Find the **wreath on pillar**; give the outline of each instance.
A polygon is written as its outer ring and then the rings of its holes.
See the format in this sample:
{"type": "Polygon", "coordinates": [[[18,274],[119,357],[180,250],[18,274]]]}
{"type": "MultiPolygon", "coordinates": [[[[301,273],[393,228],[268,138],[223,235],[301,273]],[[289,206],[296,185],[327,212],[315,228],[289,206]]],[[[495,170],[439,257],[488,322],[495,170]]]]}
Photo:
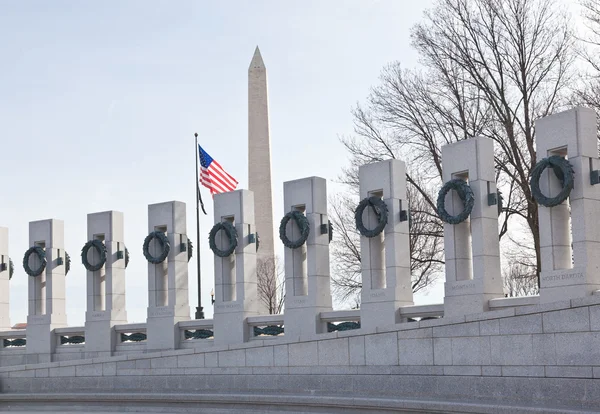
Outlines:
{"type": "Polygon", "coordinates": [[[328,222],[328,235],[329,242],[330,244],[333,239],[333,225],[331,221],[329,219],[328,222]]]}
{"type": "Polygon", "coordinates": [[[14,264],[12,260],[12,259],[9,258],[9,280],[11,280],[13,276],[14,272],[14,264]]]}
{"type": "Polygon", "coordinates": [[[554,207],[564,202],[569,197],[570,193],[574,186],[574,173],[572,164],[565,158],[561,156],[555,155],[539,161],[532,169],[530,183],[532,195],[535,200],[541,205],[547,207],[554,207]],[[554,173],[561,183],[562,188],[558,195],[554,197],[547,197],[540,191],[539,181],[544,170],[549,167],[553,169],[554,173]]]}
{"type": "Polygon", "coordinates": [[[209,246],[210,248],[216,256],[224,258],[230,256],[235,250],[238,244],[238,236],[237,231],[233,225],[228,221],[217,223],[213,226],[209,234],[209,246]],[[219,249],[216,244],[216,235],[220,230],[224,231],[229,241],[229,247],[224,250],[219,249]]]}
{"type": "Polygon", "coordinates": [[[26,251],[23,258],[23,267],[25,271],[29,276],[36,277],[42,274],[46,267],[47,263],[46,254],[43,248],[37,246],[33,246],[26,251]],[[35,269],[31,269],[29,265],[29,258],[34,254],[37,256],[41,263],[39,267],[35,269]]]}
{"type": "Polygon", "coordinates": [[[65,251],[65,276],[69,273],[71,265],[71,259],[69,254],[65,251]]]}
{"type": "Polygon", "coordinates": [[[101,240],[95,239],[93,240],[89,240],[83,247],[81,251],[81,257],[82,263],[87,270],[93,272],[100,270],[104,266],[106,262],[107,254],[107,250],[105,244],[101,240]],[[93,265],[89,262],[87,257],[89,250],[93,247],[100,257],[98,264],[93,265]]]}
{"type": "Polygon", "coordinates": [[[355,222],[357,230],[364,236],[370,238],[377,236],[383,231],[388,222],[388,209],[386,204],[380,197],[373,196],[362,199],[355,210],[355,222]],[[371,207],[377,216],[378,222],[377,226],[373,229],[367,229],[363,221],[363,212],[367,207],[371,207]]]}
{"type": "Polygon", "coordinates": [[[191,259],[193,254],[193,245],[191,240],[189,238],[187,241],[188,263],[191,259]]]}
{"type": "Polygon", "coordinates": [[[126,270],[128,265],[129,267],[129,250],[126,246],[125,249],[125,268],[126,270]]]}
{"type": "Polygon", "coordinates": [[[445,183],[443,187],[440,189],[437,200],[437,212],[439,217],[445,222],[451,224],[459,224],[468,218],[471,213],[474,206],[474,194],[467,182],[461,179],[454,179],[445,183]],[[453,216],[448,213],[445,206],[445,197],[450,190],[455,190],[464,204],[464,209],[458,214],[453,216]]]}
{"type": "Polygon", "coordinates": [[[145,239],[143,245],[143,253],[148,262],[154,264],[159,264],[163,262],[167,257],[170,251],[171,246],[169,241],[167,237],[164,232],[158,231],[152,231],[145,239]],[[161,252],[158,256],[154,256],[149,252],[149,248],[150,242],[155,239],[156,239],[160,245],[161,252]]]}
{"type": "Polygon", "coordinates": [[[309,222],[306,216],[299,211],[295,210],[294,211],[288,212],[282,219],[280,223],[279,230],[279,236],[285,247],[292,249],[300,248],[306,241],[309,235],[310,231],[310,227],[309,222]],[[300,230],[300,237],[293,241],[288,238],[286,232],[286,227],[288,222],[293,219],[298,226],[300,230]]]}

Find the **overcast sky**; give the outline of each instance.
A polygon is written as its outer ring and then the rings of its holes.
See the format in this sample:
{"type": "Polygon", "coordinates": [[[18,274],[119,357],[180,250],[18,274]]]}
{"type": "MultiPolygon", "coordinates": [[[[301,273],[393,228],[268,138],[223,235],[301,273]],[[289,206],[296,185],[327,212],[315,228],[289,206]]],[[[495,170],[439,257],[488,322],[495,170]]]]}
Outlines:
{"type": "MultiPolygon", "coordinates": [[[[59,1],[0,1],[0,143],[0,226],[9,227],[10,255],[17,266],[11,285],[11,323],[25,322],[27,310],[27,277],[20,263],[28,246],[28,222],[52,217],[65,220],[66,248],[74,261],[67,279],[67,312],[69,325],[83,325],[85,309],[85,270],[78,255],[86,240],[86,214],[114,209],[125,213],[125,240],[132,257],[127,273],[127,309],[130,322],[145,321],[147,302],[147,263],[142,254],[142,242],[147,233],[147,204],[173,200],[187,202],[188,235],[195,241],[195,157],[193,133],[198,131],[203,148],[240,182],[240,188],[247,187],[247,69],[257,44],[267,65],[269,87],[275,220],[282,216],[282,182],[314,175],[334,180],[348,160],[338,136],[352,133],[351,107],[365,98],[383,66],[396,59],[408,66],[416,66],[416,55],[410,48],[409,30],[431,1],[367,1],[321,2],[241,1],[199,2],[116,1],[94,2],[59,1]]],[[[212,315],[209,293],[213,285],[213,255],[208,248],[207,235],[213,223],[210,196],[203,190],[210,214],[201,219],[203,299],[207,317],[212,315]]],[[[196,267],[193,259],[189,267],[190,303],[192,314],[196,305],[196,267]]],[[[431,296],[416,298],[419,303],[431,302],[431,296]]],[[[330,181],[329,192],[337,190],[330,181]]]]}

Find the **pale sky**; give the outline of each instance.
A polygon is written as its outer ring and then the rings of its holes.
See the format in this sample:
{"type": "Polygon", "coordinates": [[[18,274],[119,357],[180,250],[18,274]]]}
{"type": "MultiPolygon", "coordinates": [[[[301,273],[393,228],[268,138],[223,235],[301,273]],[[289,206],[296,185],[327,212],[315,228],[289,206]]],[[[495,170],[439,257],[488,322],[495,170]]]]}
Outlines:
{"type": "MultiPolygon", "coordinates": [[[[127,309],[130,323],[145,321],[147,302],[147,263],[142,254],[142,244],[147,232],[147,204],[175,200],[186,202],[188,234],[195,244],[195,166],[194,131],[199,133],[201,145],[246,189],[247,183],[247,69],[257,44],[267,67],[269,86],[275,225],[283,215],[282,182],[313,175],[335,180],[348,158],[338,136],[352,134],[353,123],[350,110],[357,102],[364,101],[384,65],[398,59],[407,67],[417,66],[415,52],[410,49],[409,31],[432,2],[396,0],[381,1],[349,0],[336,2],[226,1],[215,2],[125,1],[83,2],[75,1],[0,1],[0,143],[0,226],[9,227],[10,255],[17,269],[11,283],[11,324],[27,321],[27,276],[20,263],[28,244],[28,222],[52,217],[65,221],[66,249],[74,260],[67,281],[67,314],[69,325],[83,325],[85,310],[85,270],[79,256],[86,239],[86,214],[115,209],[125,214],[125,242],[132,256],[127,272],[127,309]]],[[[213,256],[207,241],[213,210],[209,193],[202,189],[209,215],[201,218],[203,304],[208,318],[212,315],[209,292],[213,286],[213,256]]],[[[189,265],[190,309],[193,317],[196,304],[196,258],[189,265]]],[[[439,285],[428,297],[417,296],[417,303],[441,301],[439,285]]],[[[340,188],[329,181],[329,193],[340,188]]]]}

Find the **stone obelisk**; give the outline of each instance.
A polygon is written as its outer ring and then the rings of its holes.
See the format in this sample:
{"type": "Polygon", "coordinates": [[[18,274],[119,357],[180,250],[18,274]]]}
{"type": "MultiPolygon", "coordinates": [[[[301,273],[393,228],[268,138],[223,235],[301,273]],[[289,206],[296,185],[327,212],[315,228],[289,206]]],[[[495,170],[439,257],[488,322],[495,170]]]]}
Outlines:
{"type": "MultiPolygon", "coordinates": [[[[259,284],[264,283],[265,278],[277,278],[277,271],[275,263],[274,247],[273,202],[272,196],[270,139],[269,126],[267,79],[266,68],[257,45],[248,72],[248,152],[249,190],[254,191],[254,203],[255,229],[259,236],[260,244],[257,253],[257,278],[259,284]]],[[[271,297],[260,297],[262,292],[271,291],[265,286],[276,286],[276,279],[274,283],[270,283],[259,289],[258,309],[261,314],[271,313],[269,303],[273,304],[277,302],[276,291],[266,295],[271,297]]]]}
{"type": "Polygon", "coordinates": [[[274,257],[274,240],[273,207],[271,176],[271,158],[269,124],[267,80],[266,68],[258,47],[257,46],[249,67],[248,76],[248,110],[249,116],[248,143],[249,189],[254,192],[255,218],[255,226],[260,239],[260,247],[257,253],[259,259],[264,258],[274,257]]]}

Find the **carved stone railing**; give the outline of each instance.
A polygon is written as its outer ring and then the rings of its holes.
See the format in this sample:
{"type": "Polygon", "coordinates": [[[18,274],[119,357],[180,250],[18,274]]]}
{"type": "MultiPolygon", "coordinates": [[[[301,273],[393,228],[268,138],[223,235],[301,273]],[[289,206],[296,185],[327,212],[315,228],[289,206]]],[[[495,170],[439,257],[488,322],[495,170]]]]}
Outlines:
{"type": "Polygon", "coordinates": [[[419,320],[436,319],[440,318],[444,316],[444,304],[431,304],[429,305],[420,305],[404,306],[399,308],[399,312],[400,318],[402,322],[410,322],[419,320]]]}
{"type": "Polygon", "coordinates": [[[54,334],[56,342],[56,352],[75,352],[84,350],[85,338],[85,327],[66,327],[64,328],[57,328],[54,330],[54,334]]]}
{"type": "Polygon", "coordinates": [[[356,310],[343,310],[337,311],[321,312],[320,317],[322,321],[327,322],[327,331],[330,332],[360,329],[360,310],[356,310]]]}
{"type": "Polygon", "coordinates": [[[142,351],[146,348],[147,333],[146,335],[146,323],[135,323],[131,324],[115,325],[114,329],[117,336],[117,342],[116,351],[135,351],[137,350],[142,351]]]}
{"type": "Polygon", "coordinates": [[[539,305],[540,301],[539,295],[533,295],[531,296],[516,297],[498,298],[489,300],[489,306],[490,310],[497,310],[501,309],[521,307],[526,306],[539,305]]]}
{"type": "Polygon", "coordinates": [[[247,324],[252,328],[251,335],[251,339],[267,339],[280,337],[284,336],[284,314],[276,314],[274,315],[264,315],[247,318],[247,324]]]}
{"type": "Polygon", "coordinates": [[[20,350],[25,350],[26,344],[26,330],[12,330],[10,331],[6,331],[0,332],[0,338],[2,346],[0,349],[9,351],[20,350]]]}
{"type": "Polygon", "coordinates": [[[203,319],[199,320],[192,320],[179,322],[178,325],[180,332],[180,342],[182,348],[186,348],[189,344],[195,345],[200,342],[207,343],[212,343],[214,338],[213,321],[212,319],[203,319]]]}
{"type": "MultiPolygon", "coordinates": [[[[359,309],[348,310],[324,312],[321,313],[321,320],[327,322],[328,332],[341,331],[356,329],[360,329],[361,325],[360,310],[359,309]]],[[[423,320],[443,317],[444,313],[444,309],[443,304],[432,304],[434,305],[405,306],[398,309],[399,314],[402,322],[409,322],[419,320],[423,320]]]]}

